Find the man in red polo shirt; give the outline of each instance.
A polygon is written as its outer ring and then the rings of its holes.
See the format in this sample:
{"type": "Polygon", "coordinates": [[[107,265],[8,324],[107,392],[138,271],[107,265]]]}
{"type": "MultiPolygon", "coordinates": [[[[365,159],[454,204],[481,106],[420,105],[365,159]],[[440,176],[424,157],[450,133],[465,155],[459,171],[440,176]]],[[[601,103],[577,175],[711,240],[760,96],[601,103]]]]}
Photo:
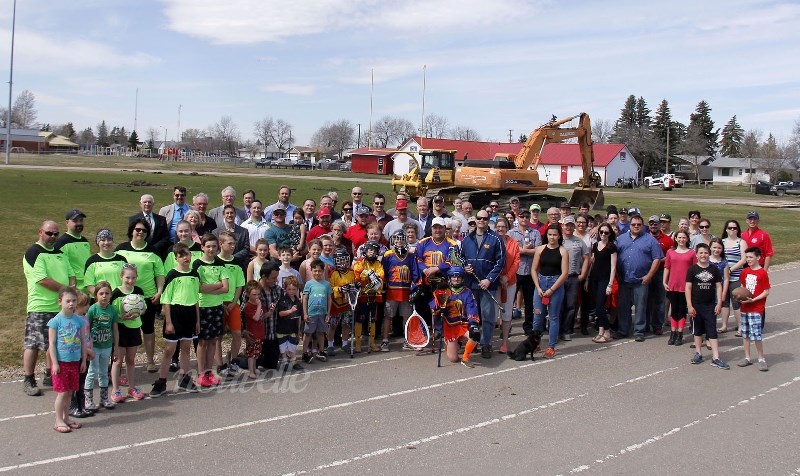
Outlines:
{"type": "MultiPolygon", "coordinates": [[[[662,329],[665,319],[666,302],[665,289],[663,284],[664,260],[662,257],[658,270],[650,283],[648,292],[647,319],[648,327],[656,335],[662,335],[662,329]]],[[[664,256],[666,256],[667,251],[672,248],[674,242],[671,237],[661,230],[661,221],[659,215],[651,215],[648,220],[649,232],[658,242],[664,256]]]]}
{"type": "Polygon", "coordinates": [[[331,234],[332,217],[331,210],[327,207],[321,207],[317,213],[318,224],[310,229],[307,234],[306,243],[325,234],[331,234]]]}
{"type": "Polygon", "coordinates": [[[356,217],[356,221],[354,225],[350,226],[345,234],[345,238],[349,239],[353,245],[353,249],[356,250],[367,241],[367,232],[366,228],[369,222],[370,211],[367,207],[362,205],[358,206],[354,205],[353,215],[356,217]]]}
{"type": "Polygon", "coordinates": [[[773,247],[770,235],[758,226],[760,218],[759,213],[755,211],[748,211],[746,218],[748,228],[742,232],[741,236],[742,240],[746,242],[748,247],[758,247],[761,251],[761,256],[758,261],[767,273],[774,253],[773,247]]]}

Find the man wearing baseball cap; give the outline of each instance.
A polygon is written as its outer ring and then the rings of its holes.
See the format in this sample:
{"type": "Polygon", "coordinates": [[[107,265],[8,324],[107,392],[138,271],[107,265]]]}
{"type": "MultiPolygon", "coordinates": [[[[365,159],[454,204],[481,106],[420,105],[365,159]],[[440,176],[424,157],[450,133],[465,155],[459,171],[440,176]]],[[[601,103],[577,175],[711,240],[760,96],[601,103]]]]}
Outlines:
{"type": "Polygon", "coordinates": [[[674,240],[674,233],[671,229],[671,223],[672,219],[670,213],[662,213],[659,215],[659,219],[661,232],[665,234],[674,240]]]}
{"type": "Polygon", "coordinates": [[[55,249],[61,251],[66,257],[72,272],[75,277],[75,285],[78,290],[85,291],[84,276],[85,263],[91,255],[91,246],[89,242],[82,234],[84,227],[84,220],[86,216],[83,212],[78,209],[72,209],[65,214],[66,232],[58,238],[55,243],[55,249]]]}
{"type": "Polygon", "coordinates": [[[747,247],[755,247],[761,249],[761,256],[758,261],[767,273],[774,251],[770,235],[765,231],[759,227],[760,216],[757,211],[751,210],[746,214],[746,220],[748,227],[746,230],[742,231],[741,238],[747,243],[747,247]]]}
{"type": "Polygon", "coordinates": [[[319,223],[308,231],[306,239],[307,243],[314,239],[318,238],[323,235],[331,233],[332,223],[332,215],[331,210],[327,207],[321,207],[317,213],[317,218],[319,223]]]}
{"type": "Polygon", "coordinates": [[[429,236],[432,234],[431,225],[433,219],[438,217],[443,218],[449,218],[451,217],[447,212],[444,206],[444,199],[441,195],[437,195],[432,199],[433,206],[430,214],[428,214],[425,226],[424,232],[424,236],[429,236]]]}
{"type": "Polygon", "coordinates": [[[545,231],[547,227],[547,223],[543,223],[539,218],[540,214],[542,210],[540,204],[533,204],[528,208],[531,214],[530,218],[529,225],[532,229],[538,231],[542,237],[545,236],[545,231]]]}
{"type": "Polygon", "coordinates": [[[353,249],[356,250],[367,241],[367,225],[369,224],[370,210],[369,208],[363,205],[354,205],[353,214],[355,218],[355,222],[354,225],[350,226],[345,234],[345,238],[351,241],[353,245],[353,249]]]}
{"type": "Polygon", "coordinates": [[[395,209],[397,217],[386,224],[383,229],[383,236],[388,243],[392,234],[403,229],[404,225],[410,223],[416,226],[417,232],[417,237],[422,236],[423,229],[418,222],[409,216],[408,209],[408,201],[403,198],[398,198],[395,203],[395,209]]]}
{"type": "Polygon", "coordinates": [[[662,250],[663,256],[660,260],[659,267],[649,284],[647,310],[647,326],[646,330],[651,330],[656,335],[662,335],[665,316],[666,291],[663,284],[664,264],[665,258],[667,251],[673,247],[674,242],[670,236],[662,232],[661,227],[660,215],[651,215],[648,220],[648,231],[657,241],[662,250]]]}

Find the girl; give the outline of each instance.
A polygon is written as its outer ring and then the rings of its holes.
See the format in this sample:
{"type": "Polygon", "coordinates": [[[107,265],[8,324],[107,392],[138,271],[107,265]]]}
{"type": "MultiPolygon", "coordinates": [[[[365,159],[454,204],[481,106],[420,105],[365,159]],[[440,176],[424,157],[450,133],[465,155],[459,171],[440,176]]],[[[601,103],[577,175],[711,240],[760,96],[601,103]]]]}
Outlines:
{"type": "MultiPolygon", "coordinates": [[[[284,370],[288,370],[291,362],[292,364],[292,370],[303,370],[302,366],[296,362],[296,352],[298,341],[298,337],[301,332],[302,302],[299,297],[299,283],[295,277],[291,276],[284,279],[284,294],[278,302],[276,309],[277,314],[276,329],[281,355],[281,362],[278,367],[284,367],[284,370]]],[[[324,349],[323,344],[318,342],[319,348],[324,349]]]]}
{"type": "Polygon", "coordinates": [[[138,348],[142,343],[141,329],[142,321],[138,315],[126,312],[122,308],[122,301],[128,294],[138,294],[144,296],[144,291],[136,285],[138,273],[136,264],[128,263],[122,266],[121,276],[122,284],[112,292],[111,301],[119,316],[122,325],[118,327],[118,337],[115,343],[116,354],[113,362],[111,375],[113,391],[111,398],[114,403],[123,403],[126,398],[118,386],[127,384],[129,388],[127,395],[138,400],[144,399],[144,395],[135,384],[135,359],[138,348]],[[126,362],[126,380],[120,377],[122,361],[126,362]]]}
{"type": "Polygon", "coordinates": [[[728,292],[723,294],[723,304],[720,317],[722,323],[719,333],[726,333],[728,330],[728,320],[732,306],[734,315],[734,327],[738,326],[741,314],[739,301],[730,297],[733,290],[741,286],[739,279],[745,263],[744,252],[745,245],[741,238],[741,230],[738,221],[734,220],[727,220],[722,235],[726,238],[721,239],[724,249],[724,255],[729,269],[728,292]]]}
{"type": "Polygon", "coordinates": [[[689,235],[687,231],[679,230],[675,235],[675,243],[673,249],[668,250],[665,260],[663,282],[670,305],[671,313],[670,312],[671,334],[667,345],[683,345],[683,332],[688,311],[685,295],[686,274],[691,266],[696,263],[696,254],[688,248],[689,235]]]}
{"type": "Polygon", "coordinates": [[[564,295],[563,284],[568,277],[569,265],[569,256],[567,250],[561,245],[563,241],[560,225],[555,224],[547,226],[546,237],[547,243],[536,248],[533,261],[531,274],[537,292],[534,295],[534,314],[533,331],[543,332],[543,319],[547,316],[549,324],[549,339],[548,346],[544,353],[544,358],[551,359],[556,355],[555,347],[558,341],[561,306],[564,295]]]}
{"type": "Polygon", "coordinates": [[[501,238],[505,245],[505,264],[499,279],[499,300],[501,304],[500,314],[501,322],[502,342],[499,351],[505,355],[508,351],[508,340],[510,332],[513,309],[513,301],[516,293],[517,283],[517,273],[520,263],[520,250],[518,242],[514,239],[507,235],[511,222],[505,218],[499,218],[495,226],[495,231],[501,238]]]}
{"type": "Polygon", "coordinates": [[[329,270],[334,267],[333,254],[335,247],[333,240],[329,235],[324,235],[320,237],[320,241],[322,246],[322,252],[319,258],[321,260],[326,264],[325,275],[326,277],[329,273],[329,270]]]}
{"type": "Polygon", "coordinates": [[[292,256],[291,261],[292,267],[296,269],[303,260],[307,232],[304,214],[304,211],[300,208],[295,208],[293,215],[293,219],[290,224],[288,234],[292,249],[292,256]]]}
{"type": "MultiPolygon", "coordinates": [[[[190,265],[203,254],[201,246],[192,239],[192,231],[190,223],[184,220],[180,220],[176,226],[176,235],[179,242],[184,244],[188,247],[191,254],[190,265]]],[[[169,250],[167,256],[164,260],[164,266],[165,274],[176,267],[176,260],[173,246],[169,250]]]]}
{"type": "Polygon", "coordinates": [[[266,239],[262,238],[259,238],[256,243],[256,255],[248,265],[246,273],[246,281],[258,281],[260,278],[260,269],[267,261],[269,257],[269,245],[266,239]]]}
{"type": "Polygon", "coordinates": [[[318,238],[308,243],[308,253],[307,258],[301,264],[299,270],[302,282],[307,282],[312,279],[310,264],[313,260],[320,259],[322,252],[322,242],[318,238]]]}
{"type": "Polygon", "coordinates": [[[54,430],[60,433],[68,433],[75,429],[81,428],[81,424],[69,419],[67,413],[72,394],[79,389],[79,373],[86,371],[87,350],[85,344],[85,332],[83,319],[75,313],[78,299],[78,291],[73,287],[64,287],[58,293],[58,303],[61,307],[61,311],[47,323],[49,336],[49,352],[51,359],[51,372],[53,384],[53,391],[57,394],[54,405],[55,413],[55,421],[54,430]]]}
{"type": "Polygon", "coordinates": [[[246,353],[248,361],[248,378],[252,380],[257,378],[259,375],[256,362],[260,355],[262,350],[262,343],[265,338],[265,327],[264,318],[261,306],[260,293],[261,288],[258,282],[254,280],[250,280],[246,285],[245,294],[247,300],[244,304],[243,309],[243,313],[247,323],[246,327],[249,333],[246,345],[246,353]]]}
{"type": "Polygon", "coordinates": [[[592,339],[594,343],[607,343],[611,342],[610,324],[606,307],[606,300],[612,295],[614,278],[616,274],[617,250],[614,240],[616,235],[609,224],[603,223],[598,228],[597,236],[599,240],[593,244],[591,250],[589,278],[587,281],[587,285],[594,298],[598,332],[597,336],[592,339]]]}
{"type": "Polygon", "coordinates": [[[94,357],[90,362],[88,374],[84,387],[84,391],[86,395],[86,409],[93,409],[99,408],[94,404],[93,393],[95,378],[99,381],[100,391],[100,406],[109,409],[114,408],[115,404],[109,397],[108,388],[108,368],[113,347],[118,340],[118,328],[119,316],[115,307],[111,305],[112,285],[107,281],[101,281],[96,284],[94,296],[96,301],[89,309],[86,316],[88,320],[94,353],[94,357]]]}
{"type": "MultiPolygon", "coordinates": [[[[710,257],[709,261],[710,265],[715,266],[720,271],[720,275],[723,277],[722,287],[723,305],[724,303],[724,298],[727,294],[729,290],[730,271],[724,252],[724,246],[721,239],[712,237],[710,245],[710,257]]],[[[707,346],[710,346],[707,340],[707,346]]]]}
{"type": "MultiPolygon", "coordinates": [[[[73,392],[69,412],[70,416],[78,418],[85,418],[93,415],[96,409],[92,406],[87,408],[84,389],[87,376],[87,371],[84,369],[79,376],[79,383],[77,391],[73,392]]],[[[87,350],[87,368],[89,362],[94,359],[94,354],[88,318],[86,317],[90,304],[90,297],[86,294],[82,292],[78,292],[78,297],[75,312],[83,321],[83,325],[84,345],[87,350]]]]}
{"type": "Polygon", "coordinates": [[[96,286],[99,282],[104,281],[110,284],[113,288],[121,285],[120,276],[121,266],[127,262],[124,256],[115,253],[114,248],[113,235],[111,231],[104,228],[97,232],[96,239],[99,249],[98,253],[90,257],[86,262],[85,269],[84,282],[90,295],[95,296],[96,292],[96,286]]]}

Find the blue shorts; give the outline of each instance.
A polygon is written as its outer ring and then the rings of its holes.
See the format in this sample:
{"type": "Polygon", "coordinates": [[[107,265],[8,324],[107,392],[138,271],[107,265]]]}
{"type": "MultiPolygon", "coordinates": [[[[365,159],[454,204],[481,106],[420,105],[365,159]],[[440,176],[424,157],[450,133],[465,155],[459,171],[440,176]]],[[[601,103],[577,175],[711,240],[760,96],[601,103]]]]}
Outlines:
{"type": "Polygon", "coordinates": [[[325,315],[319,315],[313,316],[313,315],[309,317],[309,321],[305,324],[304,331],[305,334],[313,334],[318,332],[322,333],[326,333],[328,331],[328,327],[325,321],[325,315]]]}
{"type": "Polygon", "coordinates": [[[216,339],[222,336],[223,328],[223,323],[224,305],[217,305],[219,306],[205,307],[200,307],[200,333],[198,337],[202,340],[211,340],[216,339]]]}
{"type": "Polygon", "coordinates": [[[748,339],[752,341],[763,341],[762,330],[762,313],[752,312],[750,313],[741,313],[740,331],[743,339],[748,339]]]}

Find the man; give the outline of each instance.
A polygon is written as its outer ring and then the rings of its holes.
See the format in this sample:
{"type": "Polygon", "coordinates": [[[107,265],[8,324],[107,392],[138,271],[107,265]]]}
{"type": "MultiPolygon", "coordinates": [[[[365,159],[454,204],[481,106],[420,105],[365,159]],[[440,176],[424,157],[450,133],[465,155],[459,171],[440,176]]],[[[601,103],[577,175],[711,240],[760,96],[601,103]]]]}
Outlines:
{"type": "Polygon", "coordinates": [[[461,222],[460,236],[465,236],[468,232],[468,223],[471,218],[474,219],[473,206],[471,202],[467,201],[462,201],[461,206],[461,212],[463,219],[461,222]]]}
{"type": "Polygon", "coordinates": [[[616,208],[607,210],[606,221],[610,226],[614,228],[617,233],[621,234],[619,227],[619,215],[616,208]]]}
{"type": "Polygon", "coordinates": [[[354,209],[358,206],[367,206],[363,202],[363,192],[362,188],[357,186],[352,188],[351,192],[352,202],[354,209]]]}
{"type": "Polygon", "coordinates": [[[442,196],[438,195],[433,198],[433,208],[431,213],[427,215],[424,231],[424,236],[431,236],[431,226],[433,218],[450,218],[450,215],[446,211],[444,205],[444,199],[442,196]]]}
{"type": "Polygon", "coordinates": [[[244,192],[243,197],[243,208],[245,212],[245,219],[250,218],[250,206],[255,199],[256,199],[256,195],[254,191],[249,189],[244,192]]]}
{"type": "Polygon", "coordinates": [[[249,231],[236,223],[236,220],[240,217],[236,214],[239,210],[233,204],[223,205],[223,225],[217,228],[213,233],[218,239],[222,232],[227,231],[233,234],[236,239],[233,255],[235,261],[246,272],[247,266],[249,262],[250,250],[250,246],[249,231]]]}
{"type": "Polygon", "coordinates": [[[419,238],[423,237],[427,222],[429,214],[429,203],[426,197],[419,197],[416,204],[417,212],[417,220],[423,230],[423,234],[418,237],[419,238]]]}
{"type": "Polygon", "coordinates": [[[351,241],[354,251],[367,241],[367,226],[369,222],[370,213],[368,208],[364,206],[361,206],[357,208],[354,207],[353,215],[356,216],[356,223],[348,228],[348,229],[344,236],[351,241]]]}
{"type": "MultiPolygon", "coordinates": [[[[282,185],[279,189],[277,202],[267,207],[264,211],[263,215],[265,220],[269,223],[272,221],[272,212],[275,207],[280,204],[282,205],[286,215],[292,217],[297,206],[291,203],[290,202],[292,189],[285,185],[282,185]]],[[[310,230],[310,227],[306,228],[310,230]]]]}
{"type": "Polygon", "coordinates": [[[500,237],[489,229],[489,212],[482,210],[476,214],[477,225],[476,230],[465,236],[461,243],[462,250],[466,265],[465,269],[468,274],[467,283],[473,292],[480,310],[482,332],[480,340],[482,358],[489,359],[492,353],[491,342],[494,331],[497,307],[496,300],[492,299],[497,289],[497,281],[505,265],[505,246],[500,237]]]}
{"type": "Polygon", "coordinates": [[[581,214],[588,215],[591,207],[589,203],[587,202],[581,202],[579,206],[579,210],[578,212],[579,216],[581,214]]]}
{"type": "Polygon", "coordinates": [[[547,226],[552,225],[560,225],[561,213],[559,209],[555,207],[550,207],[547,212],[548,221],[547,226]]]}
{"type": "Polygon", "coordinates": [[[539,232],[543,238],[546,229],[549,223],[541,222],[539,218],[541,210],[541,206],[538,204],[532,204],[529,208],[531,215],[529,223],[529,226],[533,229],[539,232]]]}
{"type": "MultiPolygon", "coordinates": [[[[567,214],[563,219],[562,231],[564,248],[569,252],[569,267],[568,276],[564,284],[564,294],[560,317],[560,329],[562,333],[562,340],[571,341],[578,308],[580,290],[588,272],[589,258],[589,249],[584,240],[575,235],[576,223],[575,217],[567,214]]],[[[588,335],[588,329],[581,328],[587,332],[583,335],[588,335]]],[[[589,306],[588,302],[583,305],[589,306]]]]}
{"type": "Polygon", "coordinates": [[[177,223],[184,219],[185,214],[189,211],[190,207],[185,203],[186,193],[186,188],[182,186],[175,186],[173,192],[174,203],[163,207],[160,209],[158,214],[164,217],[169,227],[169,236],[172,243],[177,242],[176,231],[177,223]]]}
{"type": "Polygon", "coordinates": [[[143,194],[140,199],[140,206],[141,212],[131,215],[128,219],[129,225],[139,219],[145,219],[150,225],[150,233],[147,238],[147,242],[155,249],[157,254],[163,259],[166,258],[168,252],[172,245],[172,241],[170,240],[169,229],[166,218],[159,214],[153,213],[154,200],[153,196],[149,194],[143,194]]]}
{"type": "Polygon", "coordinates": [[[250,208],[251,216],[240,225],[249,231],[249,248],[251,257],[256,255],[256,243],[258,239],[263,238],[266,231],[270,226],[268,222],[263,218],[262,209],[263,206],[260,200],[256,199],[251,203],[250,208]]]}
{"type": "Polygon", "coordinates": [[[316,239],[323,235],[332,233],[332,211],[327,207],[321,207],[317,213],[317,218],[320,223],[309,230],[306,236],[306,242],[316,239]]]}
{"type": "Polygon", "coordinates": [[[630,227],[630,217],[635,214],[640,214],[639,208],[633,207],[629,209],[623,208],[620,209],[617,225],[619,229],[621,234],[627,233],[630,227]]]}
{"type": "Polygon", "coordinates": [[[559,210],[560,215],[559,222],[563,224],[564,222],[564,218],[568,216],[571,216],[571,207],[569,203],[565,201],[560,203],[559,210]]]}
{"type": "MultiPolygon", "coordinates": [[[[520,213],[521,208],[520,205],[520,201],[518,197],[514,196],[509,199],[510,209],[514,216],[516,221],[520,213]]],[[[510,226],[514,226],[513,222],[510,226]]]]}
{"type": "MultiPolygon", "coordinates": [[[[236,193],[235,189],[231,186],[227,186],[221,191],[222,205],[219,206],[212,209],[208,212],[208,216],[215,221],[218,229],[224,228],[225,224],[224,209],[225,206],[230,205],[235,207],[236,193]]],[[[234,208],[236,215],[236,224],[239,224],[248,218],[248,216],[244,209],[234,208]]]]}
{"type": "Polygon", "coordinates": [[[636,311],[634,326],[635,342],[643,342],[646,328],[647,314],[646,314],[649,285],[659,268],[663,254],[658,242],[654,237],[643,230],[643,218],[639,215],[635,215],[630,218],[630,230],[620,235],[616,242],[618,253],[617,266],[619,279],[619,294],[617,338],[625,338],[629,337],[632,317],[630,308],[635,305],[636,311]]]}
{"type": "Polygon", "coordinates": [[[70,268],[70,273],[75,276],[75,287],[80,291],[85,292],[84,275],[85,266],[86,262],[91,255],[91,246],[89,242],[82,234],[84,227],[84,220],[86,215],[78,209],[73,209],[66,213],[65,218],[67,232],[59,237],[56,241],[54,246],[56,250],[61,251],[66,258],[70,268]]]}
{"type": "MultiPolygon", "coordinates": [[[[663,326],[666,314],[666,291],[663,284],[664,264],[665,258],[660,259],[658,268],[649,286],[648,292],[647,311],[647,328],[652,330],[655,335],[663,335],[663,326]]],[[[674,243],[670,236],[662,232],[660,217],[657,215],[651,215],[648,220],[649,233],[656,239],[662,251],[662,255],[665,257],[668,250],[672,248],[674,243]]]]}
{"type": "Polygon", "coordinates": [[[517,272],[517,292],[524,305],[525,317],[522,328],[526,336],[532,332],[533,320],[533,297],[535,289],[531,274],[531,268],[533,259],[535,252],[535,248],[542,244],[542,238],[539,232],[529,226],[529,220],[531,213],[527,210],[522,209],[518,217],[517,226],[508,231],[508,236],[516,240],[519,246],[520,254],[520,262],[517,272]]]}
{"type": "Polygon", "coordinates": [[[193,204],[192,208],[200,214],[200,222],[196,227],[197,234],[202,237],[206,233],[212,233],[217,227],[216,222],[207,215],[206,212],[208,208],[208,195],[202,192],[201,192],[193,197],[193,204]]]}
{"type": "Polygon", "coordinates": [[[409,217],[408,210],[408,204],[407,200],[398,198],[394,208],[397,214],[397,218],[387,223],[383,230],[383,235],[386,241],[390,243],[390,237],[396,232],[403,229],[404,225],[411,223],[416,227],[416,236],[418,237],[422,236],[423,229],[417,221],[409,217]]]}
{"type": "Polygon", "coordinates": [[[759,228],[760,214],[756,211],[749,211],[746,216],[746,220],[748,228],[741,233],[741,239],[747,243],[746,247],[755,247],[760,249],[761,255],[759,259],[759,263],[766,273],[769,271],[769,266],[774,255],[774,251],[770,235],[764,230],[759,228]]]}
{"type": "MultiPolygon", "coordinates": [[[[321,211],[324,207],[328,209],[330,213],[331,221],[337,220],[341,218],[341,214],[334,210],[335,202],[327,193],[320,198],[319,206],[321,211]]],[[[319,212],[318,217],[319,219],[319,212]]]]}
{"type": "Polygon", "coordinates": [[[373,197],[373,208],[372,217],[370,218],[371,222],[377,223],[382,231],[386,225],[395,218],[385,213],[385,207],[386,199],[384,195],[380,193],[375,193],[373,197]]]}
{"type": "MultiPolygon", "coordinates": [[[[327,192],[327,196],[330,197],[333,203],[332,208],[332,212],[334,211],[339,200],[338,192],[334,191],[327,192]]],[[[333,213],[332,213],[332,216],[334,216],[333,213]]]]}
{"type": "Polygon", "coordinates": [[[490,220],[489,226],[493,229],[495,224],[497,220],[500,216],[499,206],[499,202],[492,200],[489,205],[489,222],[490,220]]]}
{"type": "Polygon", "coordinates": [[[671,215],[667,213],[661,213],[659,217],[660,227],[661,232],[668,236],[674,240],[674,233],[671,229],[671,215]]]}
{"type": "MultiPolygon", "coordinates": [[[[318,220],[316,216],[316,202],[312,199],[306,199],[303,204],[302,208],[304,216],[304,221],[306,225],[306,231],[311,229],[318,224],[318,220]]],[[[289,215],[287,209],[287,217],[289,215]]]]}
{"type": "Polygon", "coordinates": [[[290,227],[286,224],[287,212],[282,203],[278,203],[273,206],[272,215],[272,222],[270,226],[264,233],[264,237],[267,241],[269,246],[270,257],[280,261],[280,255],[279,250],[286,248],[292,248],[289,233],[290,227]]]}
{"type": "MultiPolygon", "coordinates": [[[[23,258],[23,269],[27,284],[27,297],[23,360],[24,374],[23,390],[28,396],[40,396],[41,392],[37,385],[34,373],[39,351],[46,351],[47,369],[50,369],[49,340],[49,332],[47,324],[60,310],[58,302],[58,289],[74,283],[74,275],[64,254],[54,248],[59,232],[57,223],[49,220],[43,222],[38,231],[38,241],[27,250],[23,258]]],[[[43,381],[43,385],[52,385],[49,370],[46,370],[43,381]]]]}

